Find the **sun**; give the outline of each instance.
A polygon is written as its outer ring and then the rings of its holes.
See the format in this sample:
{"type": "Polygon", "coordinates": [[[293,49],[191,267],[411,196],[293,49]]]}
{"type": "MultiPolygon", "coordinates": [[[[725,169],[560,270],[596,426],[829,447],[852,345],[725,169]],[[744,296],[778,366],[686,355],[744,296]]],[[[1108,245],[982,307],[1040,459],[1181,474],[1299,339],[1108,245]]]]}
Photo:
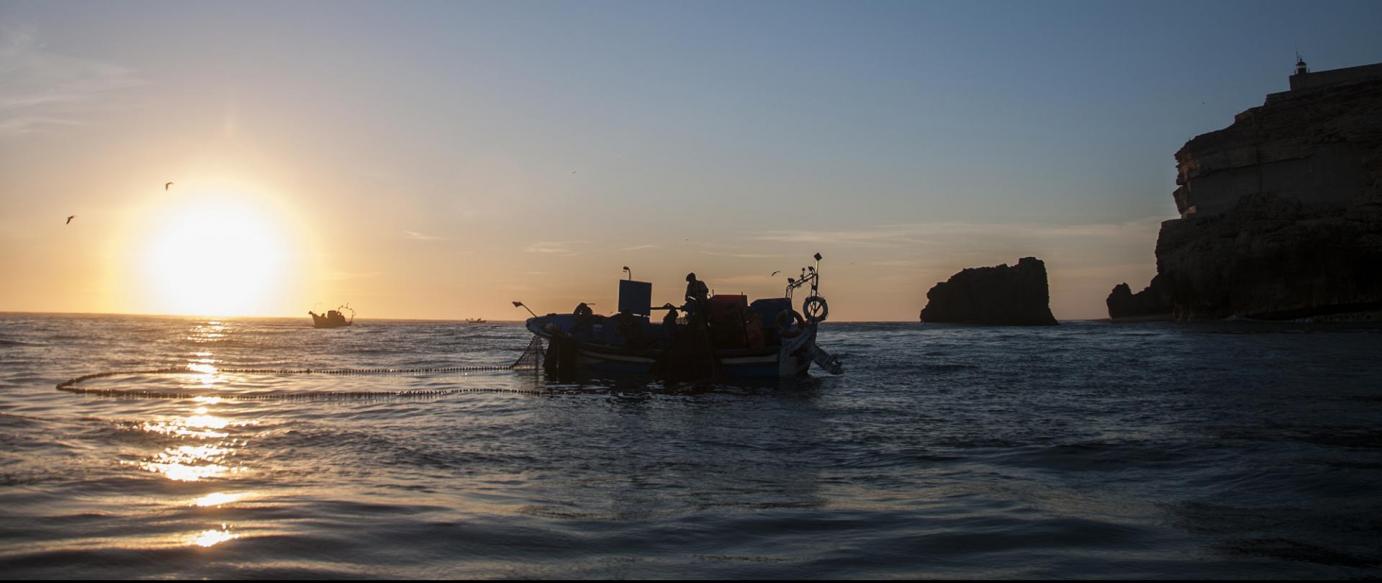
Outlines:
{"type": "Polygon", "coordinates": [[[283,299],[275,296],[281,292],[288,277],[292,253],[287,235],[264,206],[244,197],[227,195],[198,197],[164,208],[149,231],[144,247],[141,278],[147,289],[146,306],[156,313],[227,316],[240,315],[265,315],[283,299]]]}

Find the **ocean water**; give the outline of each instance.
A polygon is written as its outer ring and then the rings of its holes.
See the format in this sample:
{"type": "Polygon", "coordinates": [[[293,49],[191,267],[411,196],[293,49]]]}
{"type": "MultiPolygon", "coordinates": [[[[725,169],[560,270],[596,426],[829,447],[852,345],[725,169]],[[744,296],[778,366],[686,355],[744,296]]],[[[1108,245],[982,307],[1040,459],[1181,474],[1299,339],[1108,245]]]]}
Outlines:
{"type": "Polygon", "coordinates": [[[556,385],[528,371],[362,376],[224,374],[221,368],[402,368],[509,364],[529,341],[520,325],[362,321],[350,329],[314,330],[300,320],[221,320],[143,317],[0,314],[0,577],[464,577],[717,578],[986,577],[1321,578],[1382,577],[1382,331],[1369,327],[1238,323],[1204,324],[1068,322],[1051,328],[927,326],[916,324],[826,324],[820,342],[846,362],[847,374],[778,385],[671,387],[633,381],[556,385]],[[200,374],[110,376],[78,385],[126,397],[57,392],[55,384],[87,373],[190,365],[200,374]]]}

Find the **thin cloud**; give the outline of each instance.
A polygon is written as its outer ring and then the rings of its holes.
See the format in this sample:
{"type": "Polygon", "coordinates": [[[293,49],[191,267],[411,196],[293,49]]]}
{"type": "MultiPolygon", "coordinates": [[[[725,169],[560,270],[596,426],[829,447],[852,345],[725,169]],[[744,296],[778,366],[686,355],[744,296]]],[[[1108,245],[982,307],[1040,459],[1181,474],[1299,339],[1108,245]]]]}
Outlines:
{"type": "Polygon", "coordinates": [[[791,230],[771,231],[754,237],[755,240],[791,244],[830,244],[869,247],[886,247],[918,243],[920,234],[927,232],[924,225],[895,226],[884,225],[866,229],[854,230],[791,230]]]}
{"type": "Polygon", "coordinates": [[[357,272],[331,271],[322,275],[322,279],[329,281],[338,281],[373,278],[384,274],[381,272],[357,272]]]}
{"type": "Polygon", "coordinates": [[[783,258],[782,254],[753,253],[710,250],[702,250],[700,253],[704,255],[744,259],[770,259],[783,258]]]}
{"type": "Polygon", "coordinates": [[[540,254],[565,255],[575,255],[578,253],[572,247],[576,242],[554,241],[540,241],[531,244],[525,248],[525,252],[540,254]]]}
{"type": "Polygon", "coordinates": [[[733,245],[715,244],[698,241],[690,243],[695,247],[699,247],[698,253],[704,255],[742,259],[775,259],[784,257],[782,254],[744,251],[745,245],[733,245]]]}
{"type": "Polygon", "coordinates": [[[82,118],[96,107],[109,101],[111,93],[144,83],[133,70],[114,64],[62,55],[49,51],[33,32],[0,26],[0,74],[5,80],[0,86],[0,136],[21,135],[83,124],[82,118]]]}
{"type": "Polygon", "coordinates": [[[406,230],[403,231],[404,237],[410,240],[423,241],[441,241],[446,239],[444,237],[429,235],[414,231],[406,230]]]}
{"type": "Polygon", "coordinates": [[[865,265],[877,267],[892,268],[918,268],[923,266],[923,262],[917,259],[894,259],[890,260],[881,260],[867,261],[865,265]]]}
{"type": "Polygon", "coordinates": [[[82,125],[76,120],[42,116],[19,116],[0,120],[0,135],[17,135],[35,132],[49,128],[82,125]]]}
{"type": "Polygon", "coordinates": [[[971,223],[955,222],[882,225],[870,228],[851,230],[787,230],[773,231],[753,237],[760,241],[794,244],[827,244],[862,247],[900,247],[932,244],[968,237],[1016,239],[1107,238],[1149,235],[1154,237],[1164,217],[1148,217],[1125,222],[1064,225],[1034,224],[971,223]]]}
{"type": "Polygon", "coordinates": [[[780,287],[786,283],[787,273],[780,273],[776,276],[771,276],[765,273],[758,274],[745,274],[711,278],[710,283],[720,287],[737,286],[780,287]]]}

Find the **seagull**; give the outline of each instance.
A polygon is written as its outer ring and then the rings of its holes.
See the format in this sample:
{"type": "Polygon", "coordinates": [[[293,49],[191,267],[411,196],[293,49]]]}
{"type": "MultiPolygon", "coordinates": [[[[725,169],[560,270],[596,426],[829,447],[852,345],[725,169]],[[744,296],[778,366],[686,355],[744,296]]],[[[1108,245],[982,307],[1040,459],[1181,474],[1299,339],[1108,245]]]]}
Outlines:
{"type": "Polygon", "coordinates": [[[65,224],[70,224],[70,223],[76,216],[77,215],[72,215],[67,217],[65,224]]]}
{"type": "Polygon", "coordinates": [[[175,183],[171,181],[169,181],[165,183],[165,191],[168,191],[171,185],[175,183]]]}
{"type": "Polygon", "coordinates": [[[776,271],[775,271],[770,274],[770,277],[775,277],[779,272],[780,274],[780,270],[776,271]]]}

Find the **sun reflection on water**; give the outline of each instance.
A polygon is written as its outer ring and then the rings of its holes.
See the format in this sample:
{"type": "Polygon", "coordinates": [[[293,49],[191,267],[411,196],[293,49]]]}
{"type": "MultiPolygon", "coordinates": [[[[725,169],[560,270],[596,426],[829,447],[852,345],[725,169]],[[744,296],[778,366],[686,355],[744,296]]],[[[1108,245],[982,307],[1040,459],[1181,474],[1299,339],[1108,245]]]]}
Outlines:
{"type": "Polygon", "coordinates": [[[198,374],[196,379],[204,385],[211,385],[216,383],[217,379],[218,368],[211,364],[203,363],[189,362],[187,369],[198,374]]]}
{"type": "Polygon", "coordinates": [[[238,536],[231,532],[228,525],[222,524],[220,529],[210,529],[197,533],[191,537],[190,543],[202,547],[210,547],[223,542],[237,538],[238,536]]]}
{"type": "MultiPolygon", "coordinates": [[[[208,414],[207,407],[199,407],[193,411],[197,414],[187,417],[185,420],[186,427],[204,430],[217,430],[224,429],[229,425],[230,421],[225,418],[208,414]]],[[[221,432],[220,436],[226,435],[221,432]]]]}
{"type": "Polygon", "coordinates": [[[167,448],[152,460],[139,464],[144,470],[162,474],[169,479],[177,481],[192,481],[221,476],[237,470],[221,463],[230,452],[228,448],[211,445],[185,445],[167,448]]]}
{"type": "Polygon", "coordinates": [[[226,331],[228,327],[225,323],[217,320],[212,320],[202,324],[196,325],[187,339],[199,343],[214,342],[223,338],[227,335],[226,331]]]}
{"type": "Polygon", "coordinates": [[[202,507],[216,507],[233,503],[239,501],[245,497],[243,493],[220,492],[214,492],[195,499],[191,502],[191,505],[202,507]]]}
{"type": "Polygon", "coordinates": [[[218,380],[217,375],[219,371],[218,367],[214,363],[217,361],[212,357],[212,353],[205,351],[194,353],[194,358],[189,359],[186,366],[188,370],[197,373],[196,378],[202,385],[207,386],[215,384],[218,380]]]}
{"type": "MultiPolygon", "coordinates": [[[[135,425],[143,432],[159,435],[157,449],[136,458],[125,458],[117,463],[133,466],[174,483],[190,485],[177,488],[196,488],[189,483],[230,484],[246,472],[237,456],[246,443],[239,435],[246,426],[258,425],[257,419],[237,417],[243,405],[216,395],[200,395],[182,403],[174,413],[139,420],[135,425]]],[[[218,514],[229,512],[253,494],[220,488],[215,491],[193,494],[185,490],[171,503],[218,514]]],[[[218,528],[205,528],[207,524],[195,525],[205,529],[166,534],[160,543],[197,548],[209,548],[242,537],[229,523],[221,523],[218,528]]],[[[218,360],[212,351],[202,350],[189,354],[184,361],[191,374],[179,377],[180,382],[203,386],[226,383],[227,379],[218,367],[218,360]]],[[[224,324],[209,322],[191,335],[194,340],[204,341],[224,336],[224,324]]]]}
{"type": "Polygon", "coordinates": [[[201,442],[167,447],[154,456],[134,463],[144,470],[160,474],[168,479],[176,481],[196,481],[225,476],[242,471],[230,461],[238,447],[243,446],[244,441],[231,438],[232,429],[251,423],[235,422],[230,418],[214,414],[213,407],[222,401],[218,398],[198,398],[186,416],[146,421],[139,425],[143,431],[201,442]]]}
{"type": "Polygon", "coordinates": [[[203,406],[195,408],[192,415],[171,420],[159,420],[143,422],[140,426],[142,430],[153,433],[200,439],[220,439],[228,437],[230,433],[223,431],[232,425],[231,420],[227,418],[211,414],[208,408],[203,406]]]}

